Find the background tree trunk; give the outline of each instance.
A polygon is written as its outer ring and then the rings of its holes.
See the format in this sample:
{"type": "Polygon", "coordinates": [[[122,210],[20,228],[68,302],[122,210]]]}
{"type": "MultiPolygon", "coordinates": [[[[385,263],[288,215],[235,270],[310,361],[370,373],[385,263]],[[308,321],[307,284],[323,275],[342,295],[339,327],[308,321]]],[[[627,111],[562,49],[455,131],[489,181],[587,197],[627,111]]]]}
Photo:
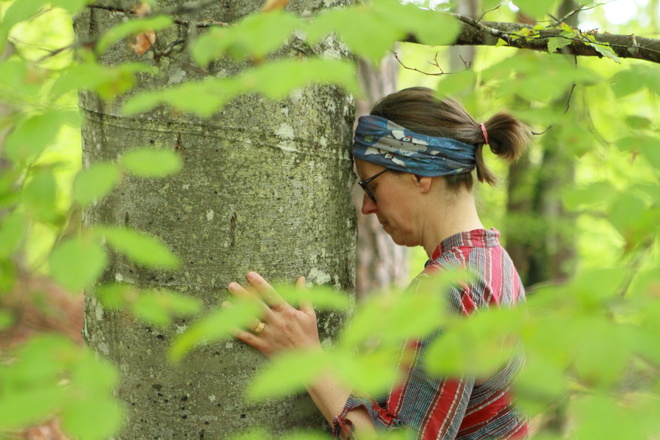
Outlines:
{"type": "MultiPolygon", "coordinates": [[[[355,218],[350,190],[351,166],[348,149],[354,115],[350,97],[332,86],[317,86],[295,92],[286,100],[277,103],[255,95],[239,97],[207,121],[163,108],[132,118],[120,116],[117,107],[90,93],[81,92],[80,107],[86,121],[83,131],[83,165],[102,160],[114,160],[133,145],[178,150],[185,162],[181,174],[159,181],[126,177],[108,198],[84,212],[84,224],[128,225],[163,239],[182,260],[182,270],[169,272],[146,270],[117,255],[113,256],[102,281],[118,281],[143,287],[172,289],[201,299],[208,309],[217,307],[227,296],[226,285],[254,269],[270,279],[292,280],[303,274],[313,283],[328,283],[351,291],[355,282],[355,218]]],[[[172,339],[190,324],[184,319],[163,330],[138,323],[128,316],[104,309],[88,291],[84,333],[87,343],[118,366],[122,375],[118,393],[128,409],[128,420],[120,439],[220,439],[260,425],[277,434],[293,428],[322,427],[326,424],[306,394],[277,402],[255,404],[244,400],[244,387],[265,359],[259,352],[237,341],[209,344],[193,351],[178,367],[166,363],[166,352],[172,339]]],[[[101,63],[112,64],[138,59],[158,66],[159,76],[143,79],[137,90],[234,72],[245,66],[226,59],[213,63],[206,71],[195,66],[184,53],[149,61],[133,53],[127,44],[117,44],[100,58],[101,63]]],[[[233,22],[263,5],[261,0],[220,2],[196,13],[186,15],[186,20],[233,22]]],[[[77,18],[76,31],[81,40],[100,34],[122,20],[123,14],[93,8],[77,18]]],[[[180,28],[158,34],[157,46],[161,51],[176,40],[194,35],[194,29],[180,28]]],[[[341,326],[342,316],[327,314],[320,317],[322,339],[328,339],[341,326]]],[[[293,1],[287,8],[296,12],[319,10],[318,1],[293,1]]],[[[293,43],[279,52],[287,57],[300,55],[293,43]]],[[[119,0],[113,6],[132,7],[119,0]]]]}
{"type": "MultiPolygon", "coordinates": [[[[539,164],[533,164],[528,155],[524,155],[521,159],[510,167],[507,191],[508,195],[507,213],[509,229],[517,231],[517,234],[508,234],[507,248],[526,286],[530,286],[547,281],[559,281],[565,279],[573,273],[572,264],[576,256],[575,231],[575,219],[564,210],[560,196],[560,187],[573,184],[575,179],[575,162],[569,151],[570,146],[563,145],[557,140],[556,127],[544,134],[539,144],[543,149],[542,158],[539,164]]],[[[560,18],[578,6],[574,0],[564,0],[557,13],[560,18]]],[[[566,94],[554,103],[557,108],[563,110],[571,92],[567,90],[566,94]]],[[[566,21],[570,26],[577,27],[577,13],[566,21]]]]}
{"type": "MultiPolygon", "coordinates": [[[[364,193],[357,185],[354,189],[354,199],[357,213],[358,225],[357,259],[358,265],[356,283],[356,293],[359,297],[381,288],[386,288],[390,286],[402,287],[407,283],[409,274],[408,266],[409,252],[407,248],[396,245],[384,230],[374,215],[365,216],[361,212],[364,193]]],[[[389,55],[381,61],[377,69],[365,60],[358,60],[359,80],[363,89],[366,93],[365,98],[356,102],[356,116],[368,114],[375,103],[383,97],[397,90],[397,84],[398,64],[393,56],[389,55]]]]}

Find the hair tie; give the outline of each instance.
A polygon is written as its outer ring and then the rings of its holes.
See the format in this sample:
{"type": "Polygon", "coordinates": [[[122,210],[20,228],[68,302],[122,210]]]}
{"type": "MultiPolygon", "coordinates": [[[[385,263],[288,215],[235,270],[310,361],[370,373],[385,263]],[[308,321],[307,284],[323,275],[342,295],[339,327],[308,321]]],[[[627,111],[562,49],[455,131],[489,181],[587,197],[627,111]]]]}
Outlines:
{"type": "Polygon", "coordinates": [[[486,145],[489,145],[489,143],[487,131],[485,126],[483,123],[479,123],[484,139],[486,145]]]}

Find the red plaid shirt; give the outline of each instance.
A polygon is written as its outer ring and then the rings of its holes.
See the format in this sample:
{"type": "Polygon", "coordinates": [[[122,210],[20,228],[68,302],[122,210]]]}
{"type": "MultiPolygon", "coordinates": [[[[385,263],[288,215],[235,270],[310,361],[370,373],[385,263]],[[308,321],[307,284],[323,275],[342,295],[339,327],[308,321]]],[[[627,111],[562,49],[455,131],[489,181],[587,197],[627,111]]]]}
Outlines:
{"type": "MultiPolygon", "coordinates": [[[[522,439],[527,436],[528,426],[526,419],[513,405],[510,389],[514,375],[521,365],[522,359],[512,359],[507,366],[485,381],[476,382],[473,377],[451,378],[430,377],[424,370],[422,360],[429,345],[438,333],[420,341],[412,341],[404,345],[407,361],[399,366],[405,373],[404,379],[390,390],[386,402],[379,403],[375,400],[356,396],[350,396],[342,413],[335,420],[335,437],[339,437],[340,431],[350,431],[352,424],[346,416],[349,411],[363,406],[369,413],[376,428],[380,430],[411,428],[416,431],[418,440],[445,439],[475,440],[482,439],[522,439]]],[[[512,305],[525,299],[524,288],[509,256],[499,243],[497,229],[485,230],[481,229],[457,234],[446,239],[437,247],[422,273],[416,280],[427,277],[446,268],[467,268],[476,278],[465,286],[449,289],[449,305],[453,312],[468,315],[478,308],[512,305]]],[[[415,289],[419,283],[414,281],[409,289],[415,289]]]]}

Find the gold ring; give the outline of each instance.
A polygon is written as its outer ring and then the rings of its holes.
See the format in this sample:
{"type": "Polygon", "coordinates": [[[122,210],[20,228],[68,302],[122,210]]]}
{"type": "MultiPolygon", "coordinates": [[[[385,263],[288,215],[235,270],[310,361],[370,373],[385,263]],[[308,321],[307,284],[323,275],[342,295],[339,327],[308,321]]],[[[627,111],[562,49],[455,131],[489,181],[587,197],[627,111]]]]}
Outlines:
{"type": "Polygon", "coordinates": [[[265,327],[265,323],[262,321],[260,321],[256,328],[253,329],[253,333],[258,335],[259,334],[264,331],[265,327]]]}

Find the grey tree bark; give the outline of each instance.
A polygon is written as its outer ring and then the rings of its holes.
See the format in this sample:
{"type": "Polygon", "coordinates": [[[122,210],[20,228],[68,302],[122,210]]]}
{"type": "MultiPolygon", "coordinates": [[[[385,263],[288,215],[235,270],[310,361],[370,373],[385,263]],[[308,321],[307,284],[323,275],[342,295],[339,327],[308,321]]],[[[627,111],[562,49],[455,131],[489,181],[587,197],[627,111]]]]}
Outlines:
{"type": "MultiPolygon", "coordinates": [[[[204,120],[163,108],[130,119],[119,114],[118,107],[84,91],[80,96],[80,108],[86,122],[83,129],[83,165],[102,160],[113,160],[134,145],[177,150],[185,161],[182,173],[159,181],[126,177],[106,200],[84,211],[84,224],[128,225],[163,239],[182,260],[182,269],[171,272],[148,270],[114,254],[102,282],[118,281],[143,287],[172,289],[201,299],[209,310],[218,306],[227,296],[225,286],[254,269],[270,279],[292,280],[304,274],[309,281],[334,285],[347,290],[353,289],[355,272],[355,218],[351,192],[351,163],[348,150],[354,113],[351,96],[332,86],[314,86],[293,93],[285,101],[273,102],[258,96],[242,96],[209,119],[204,120]]],[[[168,365],[165,355],[171,340],[191,323],[184,319],[165,329],[151,328],[121,313],[105,310],[87,291],[84,334],[88,344],[119,367],[122,381],[117,392],[127,407],[128,420],[119,439],[221,439],[261,424],[276,434],[295,428],[319,428],[327,425],[306,394],[277,402],[255,403],[244,400],[243,389],[265,358],[257,351],[237,341],[209,344],[194,350],[179,366],[168,365]]],[[[141,79],[136,90],[217,75],[234,74],[246,65],[226,59],[214,63],[206,70],[196,67],[183,52],[169,57],[138,56],[126,45],[116,45],[99,59],[109,65],[134,60],[146,61],[158,67],[159,76],[141,79]]],[[[262,6],[260,0],[221,1],[185,16],[186,22],[210,20],[231,23],[262,6]]],[[[90,38],[121,22],[125,14],[101,9],[89,9],[76,20],[76,32],[81,41],[90,38]]],[[[191,38],[195,30],[180,24],[177,29],[159,33],[155,48],[162,51],[178,40],[191,38]]],[[[343,321],[341,315],[322,314],[319,324],[323,341],[330,340],[343,321]]],[[[344,2],[294,1],[287,8],[299,13],[315,11],[344,2]]],[[[301,53],[294,41],[277,55],[296,57],[301,53]]],[[[338,50],[330,39],[312,51],[338,50]]],[[[130,10],[131,5],[124,0],[115,0],[111,6],[130,10]]]]}
{"type": "MultiPolygon", "coordinates": [[[[374,215],[364,216],[361,211],[364,192],[356,186],[354,193],[358,224],[357,259],[357,276],[356,293],[358,297],[369,294],[375,290],[392,286],[403,287],[408,279],[408,259],[409,253],[407,248],[396,245],[384,230],[374,215]]],[[[381,61],[379,66],[375,67],[363,60],[358,60],[358,70],[360,85],[365,92],[365,98],[356,102],[356,116],[368,114],[375,103],[383,97],[397,90],[397,80],[398,64],[393,56],[389,55],[381,61]]]]}

